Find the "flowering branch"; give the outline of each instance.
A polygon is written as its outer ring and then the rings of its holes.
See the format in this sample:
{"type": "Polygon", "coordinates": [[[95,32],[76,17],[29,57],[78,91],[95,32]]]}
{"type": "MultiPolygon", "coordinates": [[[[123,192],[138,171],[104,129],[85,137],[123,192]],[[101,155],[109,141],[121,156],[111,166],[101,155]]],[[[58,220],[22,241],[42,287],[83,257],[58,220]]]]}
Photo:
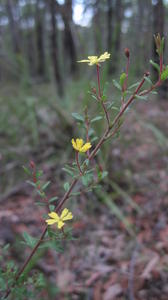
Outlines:
{"type": "MultiPolygon", "coordinates": [[[[118,131],[121,125],[120,121],[122,117],[126,110],[137,96],[141,96],[149,94],[151,91],[160,85],[162,81],[161,77],[163,69],[163,57],[161,52],[159,56],[160,58],[160,72],[158,81],[148,89],[140,92],[141,88],[142,88],[146,78],[150,73],[145,73],[141,81],[138,86],[130,97],[127,102],[122,104],[119,112],[111,124],[110,120],[109,115],[106,107],[103,101],[101,93],[100,79],[99,68],[99,63],[103,62],[111,56],[106,52],[99,57],[95,56],[89,56],[87,60],[83,60],[79,62],[87,62],[91,66],[96,64],[97,73],[98,89],[98,96],[96,92],[97,100],[101,102],[106,118],[107,122],[107,126],[104,133],[95,147],[90,154],[89,150],[92,146],[89,140],[88,130],[89,128],[89,122],[85,112],[86,136],[87,141],[84,145],[84,141],[81,139],[72,140],[72,145],[76,152],[76,160],[77,166],[79,170],[79,174],[74,178],[69,188],[59,202],[55,209],[56,210],[48,215],[52,218],[45,221],[50,225],[58,222],[58,228],[62,228],[65,220],[69,220],[73,217],[71,213],[65,208],[59,216],[61,210],[65,203],[69,198],[74,188],[83,174],[79,162],[79,153],[88,153],[88,160],[90,161],[94,158],[98,151],[106,140],[114,136],[118,131]]],[[[15,280],[12,286],[7,291],[4,297],[5,300],[9,295],[32,258],[38,249],[43,240],[45,236],[47,231],[48,225],[44,227],[44,228],[40,237],[38,241],[34,247],[23,265],[16,276],[15,280]]],[[[127,51],[127,56],[126,79],[124,85],[124,92],[127,88],[127,86],[129,63],[129,56],[127,51]]],[[[33,180],[36,185],[37,179],[35,173],[35,165],[31,163],[31,167],[33,170],[33,180]]],[[[85,163],[85,168],[87,168],[87,165],[85,163]]],[[[39,191],[41,190],[39,187],[39,191]]]]}

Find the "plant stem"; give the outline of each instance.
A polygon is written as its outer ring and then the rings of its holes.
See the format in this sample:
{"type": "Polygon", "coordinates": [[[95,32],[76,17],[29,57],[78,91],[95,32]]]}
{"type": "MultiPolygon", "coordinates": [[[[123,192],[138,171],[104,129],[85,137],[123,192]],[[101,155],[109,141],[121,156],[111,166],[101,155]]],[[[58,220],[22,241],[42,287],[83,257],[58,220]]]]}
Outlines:
{"type": "Polygon", "coordinates": [[[100,78],[99,65],[96,65],[97,75],[98,89],[99,94],[98,92],[99,95],[100,100],[101,98],[101,91],[100,82],[100,78]]]}

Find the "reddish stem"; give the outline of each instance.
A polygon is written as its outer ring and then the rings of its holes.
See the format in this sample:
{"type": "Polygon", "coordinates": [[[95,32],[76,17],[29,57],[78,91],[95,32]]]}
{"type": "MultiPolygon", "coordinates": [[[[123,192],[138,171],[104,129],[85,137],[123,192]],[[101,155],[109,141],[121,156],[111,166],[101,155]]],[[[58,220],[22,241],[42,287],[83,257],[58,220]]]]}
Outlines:
{"type": "Polygon", "coordinates": [[[101,91],[100,82],[100,78],[99,65],[98,64],[96,65],[97,75],[98,89],[99,93],[99,97],[101,100],[101,91]]]}
{"type": "Polygon", "coordinates": [[[124,85],[124,92],[127,88],[128,80],[128,75],[129,69],[130,59],[128,55],[127,59],[126,72],[126,79],[124,85]]]}

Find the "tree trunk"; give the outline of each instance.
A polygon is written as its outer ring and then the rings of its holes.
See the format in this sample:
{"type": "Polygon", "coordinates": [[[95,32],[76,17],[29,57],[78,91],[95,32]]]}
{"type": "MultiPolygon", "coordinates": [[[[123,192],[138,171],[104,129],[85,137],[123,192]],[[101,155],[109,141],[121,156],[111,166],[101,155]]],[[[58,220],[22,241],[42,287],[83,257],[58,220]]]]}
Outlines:
{"type": "Polygon", "coordinates": [[[72,15],[72,0],[66,0],[61,10],[62,14],[62,18],[64,23],[64,44],[65,50],[70,59],[70,71],[73,76],[76,73],[77,69],[77,59],[76,48],[74,39],[72,31],[73,24],[72,15]]]}
{"type": "MultiPolygon", "coordinates": [[[[161,37],[165,36],[164,35],[164,29],[165,15],[165,11],[164,7],[163,0],[157,0],[157,2],[153,4],[153,33],[156,34],[160,33],[161,37]]],[[[159,90],[161,95],[164,97],[167,95],[168,88],[168,84],[166,80],[165,83],[161,86],[159,90]]],[[[156,47],[154,41],[153,43],[153,60],[158,63],[159,63],[159,58],[156,52],[156,47]]],[[[158,76],[158,72],[153,67],[153,74],[154,80],[157,80],[158,76]]]]}
{"type": "Polygon", "coordinates": [[[19,54],[21,52],[21,48],[20,46],[18,30],[16,22],[14,18],[13,11],[13,5],[12,0],[6,0],[6,8],[9,21],[10,30],[11,34],[13,49],[13,50],[15,54],[19,54]]]}
{"type": "Polygon", "coordinates": [[[111,70],[111,72],[116,72],[117,70],[119,59],[120,52],[121,38],[121,33],[122,17],[123,11],[122,0],[116,0],[115,5],[115,25],[114,32],[115,36],[114,39],[113,56],[113,64],[111,70]]]}
{"type": "Polygon", "coordinates": [[[62,77],[60,71],[59,62],[58,49],[57,32],[57,28],[55,12],[56,12],[55,0],[49,0],[49,4],[51,20],[51,54],[54,70],[55,79],[57,84],[58,90],[58,94],[61,96],[63,96],[63,84],[62,77]]]}
{"type": "Polygon", "coordinates": [[[93,26],[94,33],[95,47],[95,53],[97,54],[102,53],[102,40],[103,42],[102,34],[103,30],[102,29],[102,21],[101,6],[101,2],[100,0],[96,0],[94,4],[94,9],[93,26]]]}
{"type": "MultiPolygon", "coordinates": [[[[113,42],[113,0],[108,0],[107,3],[108,7],[107,8],[107,49],[110,54],[112,52],[113,42]]],[[[112,72],[112,68],[110,63],[108,71],[110,75],[112,72]]]]}
{"type": "MultiPolygon", "coordinates": [[[[154,4],[153,5],[153,34],[158,34],[159,32],[162,38],[164,34],[164,9],[163,0],[156,0],[158,1],[154,4]]],[[[158,63],[159,63],[159,58],[156,52],[156,46],[154,40],[153,42],[153,60],[158,63]]],[[[156,69],[154,69],[154,70],[154,76],[156,79],[157,75],[156,69]]]]}
{"type": "Polygon", "coordinates": [[[43,22],[44,18],[44,10],[39,7],[40,1],[41,0],[37,0],[36,7],[36,34],[37,52],[38,57],[37,60],[37,72],[40,77],[45,77],[45,58],[44,41],[44,26],[43,22]]]}

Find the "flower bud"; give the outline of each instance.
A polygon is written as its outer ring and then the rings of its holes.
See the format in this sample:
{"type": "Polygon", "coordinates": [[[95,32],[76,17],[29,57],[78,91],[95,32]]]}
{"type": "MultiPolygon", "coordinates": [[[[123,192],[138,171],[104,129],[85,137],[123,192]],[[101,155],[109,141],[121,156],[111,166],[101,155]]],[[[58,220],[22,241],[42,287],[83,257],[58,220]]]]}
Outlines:
{"type": "Polygon", "coordinates": [[[95,95],[97,93],[96,88],[92,88],[92,91],[95,95]]]}
{"type": "Polygon", "coordinates": [[[125,48],[124,52],[126,57],[129,58],[130,54],[130,52],[129,48],[125,48]]]}
{"type": "Polygon", "coordinates": [[[150,76],[150,72],[148,71],[147,70],[144,74],[145,77],[149,77],[150,76]]]}
{"type": "Polygon", "coordinates": [[[34,161],[31,160],[30,162],[30,166],[33,170],[35,168],[35,164],[34,161]]]}

